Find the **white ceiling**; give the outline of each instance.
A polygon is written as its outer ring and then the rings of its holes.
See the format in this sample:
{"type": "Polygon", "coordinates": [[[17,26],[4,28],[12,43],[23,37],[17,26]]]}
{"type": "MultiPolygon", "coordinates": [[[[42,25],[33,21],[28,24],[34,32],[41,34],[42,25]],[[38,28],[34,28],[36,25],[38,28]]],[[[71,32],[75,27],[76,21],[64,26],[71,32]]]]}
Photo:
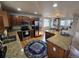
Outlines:
{"type": "Polygon", "coordinates": [[[57,4],[58,2],[58,6],[59,7],[55,8],[51,6],[55,3],[52,1],[6,1],[8,2],[4,1],[2,3],[9,7],[10,7],[16,10],[17,12],[16,8],[17,10],[18,7],[22,9],[23,12],[27,12],[31,13],[38,12],[38,14],[40,14],[44,17],[55,17],[57,13],[61,15],[63,17],[72,17],[74,13],[79,13],[79,2],[78,1],[74,2],[76,1],[60,1],[62,2],[58,1],[60,2],[56,1],[57,4]]]}

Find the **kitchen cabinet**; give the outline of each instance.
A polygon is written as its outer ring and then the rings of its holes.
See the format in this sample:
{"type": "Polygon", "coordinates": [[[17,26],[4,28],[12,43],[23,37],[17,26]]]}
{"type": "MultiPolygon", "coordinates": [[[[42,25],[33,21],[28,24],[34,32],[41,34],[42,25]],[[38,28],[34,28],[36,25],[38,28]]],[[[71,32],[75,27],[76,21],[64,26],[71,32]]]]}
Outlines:
{"type": "Polygon", "coordinates": [[[4,31],[4,29],[3,18],[4,17],[0,16],[0,33],[4,31]]]}
{"type": "Polygon", "coordinates": [[[48,41],[47,42],[48,51],[47,49],[48,53],[47,51],[48,55],[48,57],[51,58],[59,58],[68,57],[68,55],[69,51],[67,51],[59,47],[48,41]]]}

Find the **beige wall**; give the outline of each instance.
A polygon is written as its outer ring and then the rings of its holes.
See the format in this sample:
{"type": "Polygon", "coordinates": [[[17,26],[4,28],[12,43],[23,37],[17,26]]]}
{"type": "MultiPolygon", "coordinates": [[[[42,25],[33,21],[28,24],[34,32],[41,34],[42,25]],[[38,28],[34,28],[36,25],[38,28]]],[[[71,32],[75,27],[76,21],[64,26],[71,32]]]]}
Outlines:
{"type": "Polygon", "coordinates": [[[0,11],[0,16],[4,17],[3,18],[4,25],[5,27],[9,26],[8,21],[7,14],[8,13],[4,11],[0,11]]]}

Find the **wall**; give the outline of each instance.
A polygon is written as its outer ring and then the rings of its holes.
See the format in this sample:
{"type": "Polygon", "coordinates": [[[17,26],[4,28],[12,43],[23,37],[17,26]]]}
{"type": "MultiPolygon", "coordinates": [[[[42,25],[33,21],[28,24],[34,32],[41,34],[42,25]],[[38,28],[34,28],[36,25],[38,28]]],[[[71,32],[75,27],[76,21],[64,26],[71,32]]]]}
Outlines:
{"type": "Polygon", "coordinates": [[[2,10],[1,7],[1,2],[0,5],[0,10],[2,10]]]}
{"type": "Polygon", "coordinates": [[[0,10],[1,8],[1,2],[0,4],[0,10]]]}
{"type": "Polygon", "coordinates": [[[75,15],[73,19],[75,19],[73,21],[72,28],[72,32],[73,36],[72,41],[70,54],[70,57],[78,57],[79,59],[79,16],[75,15]]]}
{"type": "Polygon", "coordinates": [[[4,17],[3,18],[4,25],[5,27],[9,26],[8,22],[7,13],[4,11],[0,11],[0,16],[4,17]]]}

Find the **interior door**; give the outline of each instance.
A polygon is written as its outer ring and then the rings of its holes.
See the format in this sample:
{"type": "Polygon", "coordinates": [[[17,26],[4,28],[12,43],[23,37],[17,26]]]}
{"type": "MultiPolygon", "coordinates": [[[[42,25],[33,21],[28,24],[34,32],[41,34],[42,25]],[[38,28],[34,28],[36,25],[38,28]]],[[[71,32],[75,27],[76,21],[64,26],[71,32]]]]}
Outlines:
{"type": "Polygon", "coordinates": [[[3,32],[4,29],[3,18],[4,17],[0,16],[0,33],[3,32]]]}

